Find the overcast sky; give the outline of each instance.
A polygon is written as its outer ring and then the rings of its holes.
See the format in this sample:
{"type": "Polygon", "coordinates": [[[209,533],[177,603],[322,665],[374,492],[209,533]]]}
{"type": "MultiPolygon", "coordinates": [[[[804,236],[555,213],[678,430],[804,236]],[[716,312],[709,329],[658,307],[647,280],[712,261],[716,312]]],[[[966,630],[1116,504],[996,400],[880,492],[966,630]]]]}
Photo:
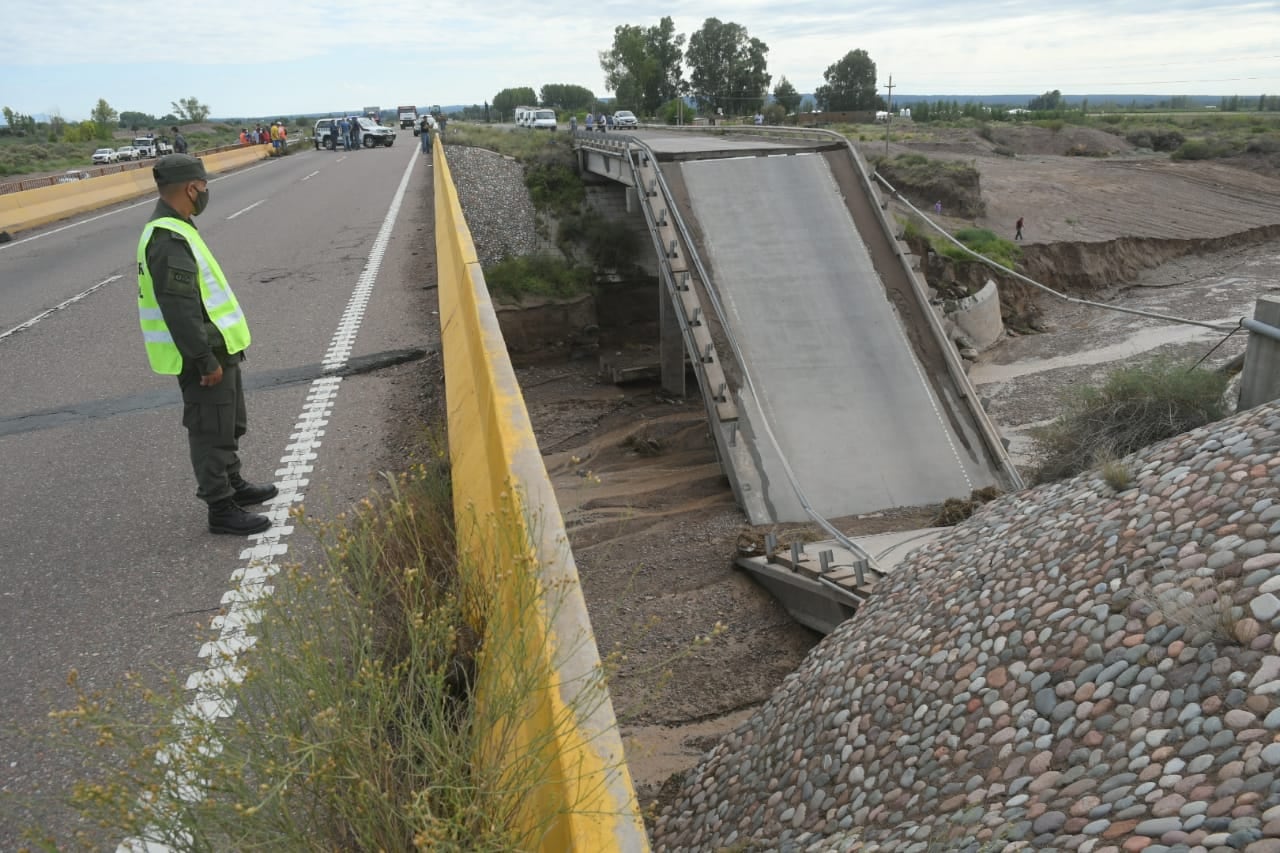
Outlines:
{"type": "Polygon", "coordinates": [[[895,94],[970,94],[1037,93],[1057,88],[1068,94],[1280,94],[1280,3],[1197,0],[1063,0],[1055,3],[941,0],[893,4],[839,0],[746,0],[724,5],[694,0],[645,4],[612,0],[548,0],[520,3],[509,0],[229,0],[183,5],[130,0],[7,0],[2,16],[5,38],[0,57],[0,104],[28,114],[59,113],[67,119],[86,118],[99,97],[115,108],[163,115],[178,97],[196,96],[218,116],[264,116],[354,109],[371,105],[481,103],[508,86],[576,83],[607,96],[597,54],[610,46],[615,25],[654,25],[662,15],[672,15],[679,33],[692,34],[708,16],[737,22],[769,46],[768,67],[775,81],[785,74],[802,93],[814,91],[826,67],[854,48],[865,49],[876,63],[881,93],[892,73],[895,94]]]}

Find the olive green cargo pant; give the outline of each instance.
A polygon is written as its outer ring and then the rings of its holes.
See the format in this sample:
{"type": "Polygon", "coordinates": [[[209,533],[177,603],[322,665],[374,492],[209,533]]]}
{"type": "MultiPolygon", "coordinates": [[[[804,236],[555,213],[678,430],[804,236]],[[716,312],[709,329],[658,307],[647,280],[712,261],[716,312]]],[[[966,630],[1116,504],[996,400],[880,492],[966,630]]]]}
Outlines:
{"type": "Polygon", "coordinates": [[[238,439],[247,432],[247,414],[240,365],[236,359],[229,364],[224,364],[222,380],[215,386],[201,386],[198,370],[186,369],[178,376],[184,405],[183,424],[188,432],[190,456],[198,487],[197,497],[210,504],[232,497],[235,492],[229,481],[239,475],[238,439]]]}

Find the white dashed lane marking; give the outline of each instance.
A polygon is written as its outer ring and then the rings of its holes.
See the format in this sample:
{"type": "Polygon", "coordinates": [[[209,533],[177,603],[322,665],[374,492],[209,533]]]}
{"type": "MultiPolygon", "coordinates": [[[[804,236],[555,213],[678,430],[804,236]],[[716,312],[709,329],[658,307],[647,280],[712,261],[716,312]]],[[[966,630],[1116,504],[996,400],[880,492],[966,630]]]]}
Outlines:
{"type": "MultiPolygon", "coordinates": [[[[175,717],[179,725],[228,717],[235,712],[235,700],[224,696],[222,686],[241,682],[246,672],[236,659],[257,640],[248,631],[260,619],[260,603],[275,591],[269,582],[279,571],[279,563],[288,551],[287,541],[294,528],[288,524],[291,505],[302,501],[342,379],[329,374],[313,381],[275,475],[279,494],[266,505],[265,512],[273,524],[267,531],[247,538],[255,543],[240,553],[243,564],[231,574],[232,587],[221,598],[226,611],[213,619],[210,627],[219,632],[216,639],[203,645],[198,655],[209,662],[207,668],[190,673],[185,686],[196,695],[175,717]]],[[[395,224],[416,161],[414,157],[408,164],[323,360],[325,370],[335,371],[347,363],[395,224]]],[[[194,727],[187,729],[179,740],[161,750],[156,760],[162,764],[190,749],[210,750],[218,747],[196,739],[194,727]]],[[[172,789],[184,802],[202,801],[206,795],[200,780],[181,776],[170,770],[172,789]]],[[[124,840],[116,853],[173,853],[173,848],[144,835],[124,840]]]]}

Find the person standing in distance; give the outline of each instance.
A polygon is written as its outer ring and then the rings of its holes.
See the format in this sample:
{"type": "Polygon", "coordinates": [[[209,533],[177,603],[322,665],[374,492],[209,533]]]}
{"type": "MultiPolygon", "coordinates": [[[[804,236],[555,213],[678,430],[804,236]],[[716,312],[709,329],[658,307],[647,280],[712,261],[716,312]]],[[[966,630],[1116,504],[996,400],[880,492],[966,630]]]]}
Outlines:
{"type": "Polygon", "coordinates": [[[181,132],[178,126],[172,126],[171,129],[174,134],[174,140],[173,145],[174,149],[174,153],[182,154],[186,154],[188,150],[188,144],[186,138],[181,132]]]}
{"type": "Polygon", "coordinates": [[[431,150],[431,126],[429,114],[424,114],[420,120],[419,133],[421,144],[421,152],[425,154],[429,154],[431,150]]]}
{"type": "Polygon", "coordinates": [[[206,209],[209,196],[203,161],[186,153],[161,156],[152,169],[160,197],[138,241],[137,252],[139,318],[148,359],[155,373],[176,376],[183,399],[183,423],[187,432],[198,497],[208,505],[208,526],[212,533],[247,535],[267,530],[272,525],[268,516],[246,512],[243,508],[269,500],[279,494],[276,485],[255,485],[242,479],[237,443],[247,430],[247,415],[240,366],[251,337],[245,317],[220,267],[191,220],[206,209]]]}

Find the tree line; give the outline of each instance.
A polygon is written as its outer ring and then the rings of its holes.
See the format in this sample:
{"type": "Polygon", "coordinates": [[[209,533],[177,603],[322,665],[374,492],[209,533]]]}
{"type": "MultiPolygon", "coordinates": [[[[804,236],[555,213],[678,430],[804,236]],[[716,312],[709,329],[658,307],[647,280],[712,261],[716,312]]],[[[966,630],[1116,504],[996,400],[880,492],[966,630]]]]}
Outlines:
{"type": "MultiPolygon", "coordinates": [[[[748,32],[742,24],[710,17],[690,36],[676,32],[672,17],[663,17],[653,26],[617,25],[610,48],[598,53],[607,88],[616,94],[611,107],[649,116],[671,113],[687,97],[705,114],[744,115],[764,110],[774,78],[768,69],[768,45],[748,32]]],[[[866,51],[856,48],[826,68],[823,84],[813,93],[817,108],[826,111],[863,111],[885,109],[885,101],[876,92],[876,65],[866,51]]],[[[538,93],[530,86],[506,88],[494,96],[493,106],[503,118],[517,106],[543,106],[574,112],[599,108],[599,103],[591,89],[571,84],[545,84],[538,93]]],[[[784,115],[796,112],[804,106],[801,95],[784,75],[773,85],[773,102],[784,115]]]]}
{"type": "MultiPolygon", "coordinates": [[[[158,119],[153,115],[137,111],[118,111],[101,97],[90,111],[90,119],[78,122],[69,122],[56,112],[50,116],[47,126],[49,141],[84,142],[95,140],[110,140],[115,127],[137,130],[186,123],[196,123],[206,121],[210,108],[193,96],[170,103],[173,111],[158,119]]],[[[5,118],[8,135],[31,136],[37,132],[37,123],[32,116],[20,114],[6,106],[0,109],[5,118]]]]}

